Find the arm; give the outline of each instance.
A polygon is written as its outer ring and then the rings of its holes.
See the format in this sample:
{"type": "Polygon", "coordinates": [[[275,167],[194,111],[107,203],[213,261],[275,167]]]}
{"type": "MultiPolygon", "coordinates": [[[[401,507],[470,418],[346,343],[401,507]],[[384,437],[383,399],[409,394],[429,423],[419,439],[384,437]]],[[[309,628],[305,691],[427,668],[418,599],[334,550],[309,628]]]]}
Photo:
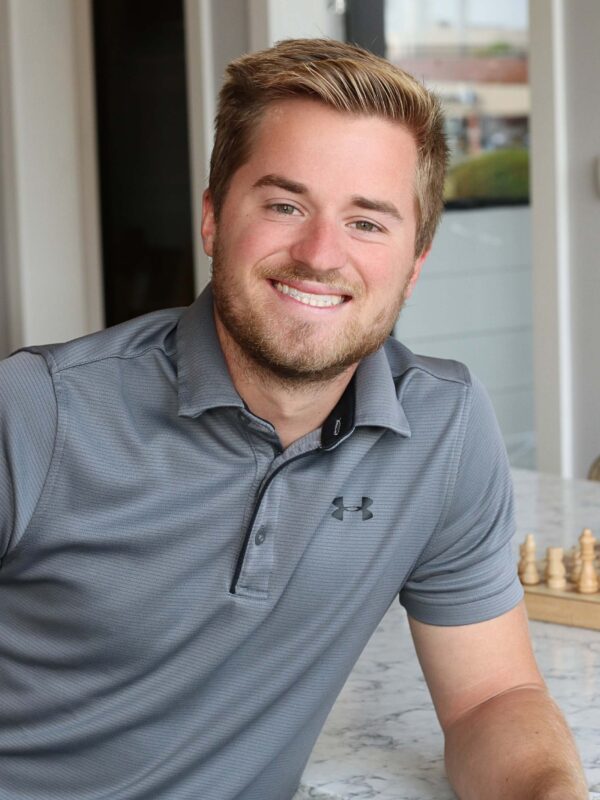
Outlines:
{"type": "Polygon", "coordinates": [[[523,604],[494,619],[470,625],[442,627],[409,620],[417,652],[445,737],[445,759],[449,779],[460,800],[569,800],[587,800],[588,793],[582,767],[571,734],[561,713],[548,694],[532,653],[523,604]]]}

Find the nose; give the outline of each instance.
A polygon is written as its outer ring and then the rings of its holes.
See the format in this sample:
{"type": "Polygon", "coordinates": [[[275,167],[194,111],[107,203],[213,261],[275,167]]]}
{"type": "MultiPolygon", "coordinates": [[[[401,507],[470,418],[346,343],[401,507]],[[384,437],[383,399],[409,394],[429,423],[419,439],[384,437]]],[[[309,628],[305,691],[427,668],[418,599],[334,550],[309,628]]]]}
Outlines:
{"type": "Polygon", "coordinates": [[[320,217],[315,217],[299,227],[298,237],[290,249],[290,253],[294,261],[304,264],[317,271],[341,270],[346,264],[347,256],[344,244],[344,232],[336,221],[320,217]]]}

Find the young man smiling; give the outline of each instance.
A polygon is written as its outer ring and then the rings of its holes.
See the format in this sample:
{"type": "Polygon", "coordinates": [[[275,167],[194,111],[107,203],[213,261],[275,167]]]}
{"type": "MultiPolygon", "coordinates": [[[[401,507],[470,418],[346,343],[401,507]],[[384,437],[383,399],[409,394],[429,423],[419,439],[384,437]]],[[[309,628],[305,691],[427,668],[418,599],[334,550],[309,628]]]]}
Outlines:
{"type": "Polygon", "coordinates": [[[390,120],[372,116],[343,114],[310,97],[273,101],[257,124],[248,160],[233,174],[217,218],[210,191],[204,198],[203,236],[206,252],[214,258],[212,287],[216,309],[216,329],[237,389],[254,412],[273,424],[284,447],[322,424],[349,382],[360,360],[380,347],[392,329],[404,299],[409,296],[426,254],[414,254],[417,223],[414,188],[417,153],[414,138],[405,128],[390,120]]]}
{"type": "Polygon", "coordinates": [[[353,664],[390,603],[399,595],[410,616],[413,637],[445,736],[448,775],[461,799],[582,800],[587,794],[579,760],[564,720],[548,696],[532,655],[509,541],[513,531],[509,470],[492,412],[481,387],[461,364],[417,357],[387,335],[418,277],[441,212],[446,151],[438,102],[408,75],[356,47],[334,42],[298,39],[232,63],[221,94],[209,188],[205,195],[202,228],[205,249],[213,259],[213,282],[190,309],[160,312],[78,341],[20,352],[0,365],[0,770],[0,790],[13,800],[290,800],[326,715],[353,664]]]}

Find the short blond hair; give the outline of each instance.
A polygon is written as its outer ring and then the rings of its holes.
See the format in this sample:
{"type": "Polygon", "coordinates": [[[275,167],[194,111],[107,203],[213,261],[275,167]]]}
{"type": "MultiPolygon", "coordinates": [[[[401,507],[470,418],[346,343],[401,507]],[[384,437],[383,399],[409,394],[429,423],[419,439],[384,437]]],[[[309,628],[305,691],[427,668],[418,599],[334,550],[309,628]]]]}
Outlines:
{"type": "Polygon", "coordinates": [[[250,158],[253,136],[268,106],[275,102],[296,97],[315,99],[334,109],[344,113],[376,116],[401,123],[414,137],[418,155],[415,184],[417,223],[415,250],[417,257],[430,246],[443,209],[443,191],[448,152],[444,131],[443,115],[438,99],[412,76],[385,60],[355,45],[327,39],[297,39],[282,41],[267,50],[245,55],[229,64],[219,98],[215,129],[215,139],[210,166],[209,187],[217,219],[233,174],[250,158]]]}

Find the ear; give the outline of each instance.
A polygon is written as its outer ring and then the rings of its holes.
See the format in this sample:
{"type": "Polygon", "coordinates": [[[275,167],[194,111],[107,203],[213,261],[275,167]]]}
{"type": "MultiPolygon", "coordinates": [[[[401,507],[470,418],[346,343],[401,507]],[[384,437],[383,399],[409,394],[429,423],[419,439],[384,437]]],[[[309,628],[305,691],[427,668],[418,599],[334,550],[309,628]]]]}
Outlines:
{"type": "Polygon", "coordinates": [[[202,199],[202,216],[201,233],[204,250],[207,256],[213,257],[214,244],[216,233],[216,221],[212,199],[208,189],[204,191],[202,199]]]}
{"type": "Polygon", "coordinates": [[[416,259],[412,273],[404,291],[404,299],[406,300],[411,296],[420,274],[424,262],[429,254],[431,248],[428,248],[416,259]]]}

